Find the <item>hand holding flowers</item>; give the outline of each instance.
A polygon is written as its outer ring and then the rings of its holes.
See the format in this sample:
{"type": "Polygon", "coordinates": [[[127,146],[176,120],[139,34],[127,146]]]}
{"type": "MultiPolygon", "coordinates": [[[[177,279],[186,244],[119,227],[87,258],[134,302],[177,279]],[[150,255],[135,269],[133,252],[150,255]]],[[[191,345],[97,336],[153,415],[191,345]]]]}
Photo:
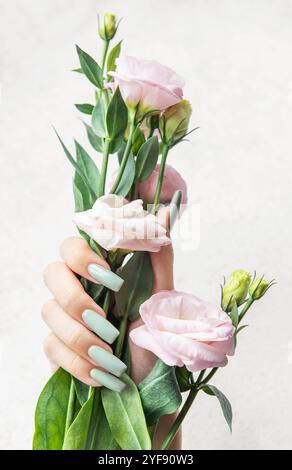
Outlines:
{"type": "MultiPolygon", "coordinates": [[[[217,307],[193,295],[175,291],[155,289],[157,271],[153,270],[153,257],[170,245],[169,224],[164,225],[158,214],[159,204],[167,203],[178,212],[181,200],[185,206],[187,199],[186,183],[177,171],[166,163],[169,152],[187,136],[191,110],[189,102],[183,98],[184,80],[170,69],[154,61],[142,60],[126,56],[120,58],[121,42],[110,49],[110,44],[117,31],[116,15],[106,14],[100,22],[99,33],[104,45],[100,64],[77,46],[81,72],[94,86],[94,103],[77,104],[78,110],[90,117],[86,129],[90,144],[99,155],[96,163],[79,143],[75,141],[76,153],[75,159],[59,137],[62,146],[75,171],[73,185],[75,205],[74,221],[86,243],[99,259],[94,268],[89,266],[88,271],[75,269],[79,292],[73,309],[82,344],[92,340],[94,331],[101,338],[99,324],[103,324],[107,332],[115,333],[112,338],[115,360],[108,345],[102,343],[99,349],[75,350],[75,357],[85,366],[85,373],[81,376],[66,362],[55,361],[61,368],[52,377],[41,394],[36,411],[35,449],[151,449],[154,444],[154,430],[161,417],[176,412],[181,404],[183,392],[189,392],[188,397],[162,444],[162,449],[169,448],[196,395],[201,391],[218,398],[225,418],[231,428],[232,413],[230,404],[224,395],[209,382],[218,369],[227,365],[227,357],[234,354],[237,335],[244,326],[239,325],[253,303],[261,298],[272,284],[262,278],[252,281],[249,273],[237,269],[222,289],[221,307],[217,307]],[[137,385],[131,378],[131,369],[136,357],[132,357],[128,331],[134,344],[152,353],[158,358],[152,369],[137,385]],[[109,158],[117,158],[119,167],[109,192],[105,194],[109,158]],[[86,298],[94,311],[76,312],[76,305],[86,298]],[[107,272],[102,285],[92,282],[103,269],[107,272]],[[89,337],[84,323],[91,329],[89,337]],[[92,369],[92,361],[100,366],[92,369]],[[52,431],[51,422],[58,424],[52,431]],[[114,275],[116,283],[108,281],[114,275]]],[[[67,342],[66,331],[59,331],[62,341],[67,342]]],[[[60,289],[55,282],[54,289],[60,296],[60,289]]]]}

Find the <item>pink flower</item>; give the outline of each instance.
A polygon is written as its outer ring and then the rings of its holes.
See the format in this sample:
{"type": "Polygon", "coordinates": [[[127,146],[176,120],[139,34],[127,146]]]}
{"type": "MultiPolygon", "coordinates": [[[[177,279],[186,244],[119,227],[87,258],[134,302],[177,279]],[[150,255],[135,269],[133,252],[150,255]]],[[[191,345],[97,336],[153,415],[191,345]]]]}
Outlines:
{"type": "Polygon", "coordinates": [[[75,213],[73,220],[76,225],[104,248],[108,250],[120,248],[132,251],[144,251],[155,252],[159,251],[161,246],[170,244],[170,240],[167,236],[166,231],[155,216],[150,214],[143,209],[143,202],[141,199],[130,202],[117,195],[110,194],[110,195],[99,197],[91,209],[84,212],[75,213]]]}
{"type": "MultiPolygon", "coordinates": [[[[181,190],[183,195],[182,198],[182,205],[187,204],[187,186],[185,181],[177,170],[170,165],[166,165],[163,181],[161,194],[160,199],[160,203],[167,203],[171,201],[173,195],[176,190],[181,190]]],[[[152,203],[154,199],[155,192],[157,184],[160,166],[161,165],[157,164],[154,170],[148,179],[142,182],[140,182],[138,188],[140,197],[147,203],[152,203]]]]}
{"type": "Polygon", "coordinates": [[[183,93],[182,88],[184,85],[184,80],[169,68],[155,61],[147,60],[139,60],[133,57],[127,56],[116,60],[117,66],[116,71],[108,73],[114,77],[114,87],[119,86],[124,100],[129,107],[136,107],[140,102],[140,110],[142,109],[144,113],[153,110],[163,110],[177,103],[182,99],[183,93]]]}
{"type": "Polygon", "coordinates": [[[228,315],[219,308],[190,294],[174,291],[162,291],[154,295],[140,306],[140,316],[145,324],[133,330],[130,334],[132,341],[137,345],[152,352],[168,365],[185,366],[189,371],[194,372],[213,367],[221,367],[227,364],[227,355],[234,355],[234,328],[228,315]]]}

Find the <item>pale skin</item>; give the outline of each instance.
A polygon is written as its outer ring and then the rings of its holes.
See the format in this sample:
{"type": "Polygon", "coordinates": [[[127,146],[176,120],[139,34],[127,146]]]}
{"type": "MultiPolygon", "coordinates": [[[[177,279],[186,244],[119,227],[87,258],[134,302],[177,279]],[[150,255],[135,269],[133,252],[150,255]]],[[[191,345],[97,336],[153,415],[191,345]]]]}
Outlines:
{"type": "MultiPolygon", "coordinates": [[[[100,385],[90,377],[90,370],[97,367],[88,354],[88,350],[91,346],[96,345],[112,353],[112,347],[90,331],[82,319],[82,313],[88,308],[103,316],[107,316],[102,308],[94,302],[84,290],[76,275],[79,275],[97,284],[97,281],[88,274],[87,268],[89,264],[96,263],[110,270],[108,263],[93,252],[84,239],[77,237],[67,238],[60,246],[60,255],[63,260],[49,264],[44,271],[44,277],[45,283],[52,295],[52,299],[45,303],[42,310],[42,315],[44,320],[51,332],[44,342],[44,349],[47,357],[54,367],[61,367],[80,380],[89,385],[95,387],[100,385]]],[[[154,281],[153,294],[163,290],[173,290],[173,254],[172,245],[164,246],[158,253],[150,253],[154,275],[154,281]]],[[[151,370],[157,359],[155,355],[137,346],[130,342],[131,354],[135,359],[132,363],[131,376],[136,383],[140,382],[151,370]]],[[[162,418],[157,429],[154,442],[155,448],[159,448],[163,440],[167,434],[175,418],[174,414],[162,418]]],[[[169,449],[181,449],[181,435],[178,433],[169,449]]],[[[134,328],[143,323],[140,317],[130,327],[134,328]]]]}

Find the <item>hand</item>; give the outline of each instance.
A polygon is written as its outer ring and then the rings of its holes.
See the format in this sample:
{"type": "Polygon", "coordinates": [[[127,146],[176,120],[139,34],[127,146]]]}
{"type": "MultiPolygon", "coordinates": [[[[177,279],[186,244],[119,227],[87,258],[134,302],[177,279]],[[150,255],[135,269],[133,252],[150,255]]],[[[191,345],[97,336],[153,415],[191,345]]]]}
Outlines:
{"type": "Polygon", "coordinates": [[[61,367],[86,384],[93,387],[103,385],[116,391],[120,391],[124,386],[123,382],[115,377],[121,375],[126,369],[126,365],[112,354],[112,350],[108,343],[112,343],[117,337],[119,332],[111,323],[106,320],[106,314],[85,291],[82,285],[75,275],[77,274],[97,284],[101,283],[110,287],[114,290],[118,290],[122,284],[121,278],[110,271],[110,267],[105,260],[96,255],[83,238],[73,237],[65,240],[61,245],[60,252],[63,262],[55,262],[48,265],[44,273],[44,280],[54,298],[43,305],[42,313],[43,319],[52,331],[44,343],[45,352],[49,360],[57,367],[61,367]]]}
{"type": "MultiPolygon", "coordinates": [[[[101,266],[110,273],[110,268],[106,261],[96,255],[82,238],[75,237],[66,239],[62,244],[60,251],[63,262],[56,262],[49,265],[45,270],[44,275],[45,283],[53,295],[54,299],[47,302],[43,307],[42,313],[44,320],[52,332],[46,339],[44,343],[45,352],[49,360],[56,367],[61,367],[80,380],[93,387],[103,385],[108,386],[108,383],[96,382],[89,373],[93,370],[100,370],[102,365],[96,363],[88,353],[89,348],[95,345],[112,355],[112,350],[110,346],[88,329],[88,325],[83,320],[83,313],[89,309],[101,318],[105,319],[105,313],[84,290],[76,275],[77,274],[98,284],[97,280],[88,274],[88,266],[94,264],[101,266]]],[[[172,245],[164,246],[158,253],[150,253],[154,276],[153,294],[162,290],[173,290],[173,254],[172,245]]],[[[149,373],[157,359],[153,353],[144,350],[130,342],[132,356],[136,358],[132,363],[132,369],[131,374],[134,381],[138,383],[149,373]]],[[[158,449],[174,420],[177,414],[161,417],[155,437],[154,445],[158,449]]],[[[179,432],[169,449],[177,449],[181,448],[181,435],[179,432]]],[[[139,318],[131,324],[131,329],[139,326],[143,321],[139,318]]],[[[105,374],[116,381],[122,382],[109,374],[105,374]]],[[[112,341],[116,333],[113,327],[112,334],[112,341]]],[[[99,334],[96,328],[95,333],[99,334]]]]}

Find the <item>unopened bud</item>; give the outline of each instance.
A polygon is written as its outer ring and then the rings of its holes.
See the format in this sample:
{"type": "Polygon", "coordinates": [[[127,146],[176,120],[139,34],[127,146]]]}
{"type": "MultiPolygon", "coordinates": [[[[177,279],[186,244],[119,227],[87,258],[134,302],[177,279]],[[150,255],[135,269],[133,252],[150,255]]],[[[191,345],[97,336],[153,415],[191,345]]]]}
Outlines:
{"type": "Polygon", "coordinates": [[[116,32],[117,28],[116,19],[116,15],[114,14],[109,13],[105,13],[101,21],[99,28],[99,33],[100,37],[104,40],[111,40],[114,36],[116,32]]]}
{"type": "Polygon", "coordinates": [[[224,310],[231,311],[236,301],[237,306],[241,305],[245,300],[247,296],[251,278],[250,274],[244,270],[240,269],[233,272],[230,277],[227,283],[224,285],[223,290],[222,306],[224,310]]]}

